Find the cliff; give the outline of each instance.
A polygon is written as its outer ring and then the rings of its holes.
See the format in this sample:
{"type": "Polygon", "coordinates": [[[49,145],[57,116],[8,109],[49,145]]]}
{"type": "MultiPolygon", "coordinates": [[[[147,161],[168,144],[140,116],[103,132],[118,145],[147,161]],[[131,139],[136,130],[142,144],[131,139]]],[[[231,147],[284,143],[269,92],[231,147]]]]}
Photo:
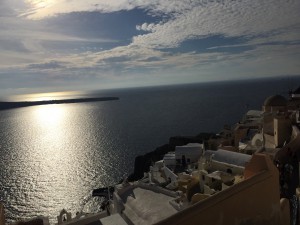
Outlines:
{"type": "Polygon", "coordinates": [[[145,154],[146,155],[140,155],[135,158],[134,168],[134,172],[128,177],[128,181],[133,181],[141,179],[144,175],[144,172],[149,172],[149,169],[152,164],[157,161],[162,160],[164,155],[169,152],[171,151],[175,151],[175,147],[185,145],[189,143],[203,143],[203,141],[206,146],[206,142],[212,135],[216,135],[212,133],[200,133],[199,135],[195,136],[178,136],[172,137],[169,139],[169,143],[161,146],[157,148],[153,151],[145,154]]]}

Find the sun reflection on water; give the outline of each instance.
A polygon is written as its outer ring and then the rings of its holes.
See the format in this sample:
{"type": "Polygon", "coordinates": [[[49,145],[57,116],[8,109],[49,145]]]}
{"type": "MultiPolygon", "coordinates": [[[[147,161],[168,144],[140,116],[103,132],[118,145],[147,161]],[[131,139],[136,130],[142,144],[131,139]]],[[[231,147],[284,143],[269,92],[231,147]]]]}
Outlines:
{"type": "Polygon", "coordinates": [[[75,193],[79,182],[70,182],[70,178],[72,171],[76,171],[76,167],[78,167],[78,161],[75,160],[76,156],[76,152],[70,148],[70,137],[75,133],[68,125],[68,113],[70,113],[67,106],[62,105],[52,105],[46,105],[34,107],[33,116],[33,120],[38,127],[37,146],[34,163],[35,163],[34,167],[40,167],[39,174],[37,178],[37,182],[43,190],[48,187],[48,191],[42,191],[48,193],[47,202],[49,208],[58,204],[67,204],[68,201],[72,201],[68,197],[68,187],[72,187],[75,193]],[[43,145],[39,147],[39,141],[43,145]]]}
{"type": "Polygon", "coordinates": [[[37,106],[34,112],[35,115],[34,115],[38,123],[46,129],[57,127],[59,127],[60,123],[61,123],[65,116],[65,108],[59,105],[48,105],[44,106],[37,106]]]}
{"type": "Polygon", "coordinates": [[[0,192],[5,189],[4,200],[9,206],[7,216],[8,220],[25,219],[31,218],[37,215],[49,215],[51,224],[56,223],[56,215],[64,208],[74,214],[80,210],[97,211],[98,201],[91,202],[91,190],[115,182],[115,180],[111,181],[116,164],[111,167],[111,158],[118,158],[105,150],[114,143],[103,139],[106,127],[99,118],[104,118],[98,115],[105,107],[100,104],[96,108],[94,104],[51,104],[28,107],[13,111],[12,118],[5,127],[0,127],[0,140],[9,140],[3,143],[4,148],[0,148],[5,154],[0,155],[0,159],[5,159],[5,163],[0,161],[0,178],[6,182],[0,183],[0,192]],[[3,166],[5,171],[1,173],[3,166]]]}

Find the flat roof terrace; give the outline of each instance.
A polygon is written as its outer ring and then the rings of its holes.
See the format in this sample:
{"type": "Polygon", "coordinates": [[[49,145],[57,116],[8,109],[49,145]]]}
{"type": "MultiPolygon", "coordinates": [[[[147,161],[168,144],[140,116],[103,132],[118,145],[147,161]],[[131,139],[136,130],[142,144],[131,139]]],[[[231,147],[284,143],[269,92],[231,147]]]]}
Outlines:
{"type": "Polygon", "coordinates": [[[162,193],[161,193],[140,187],[135,187],[130,189],[123,193],[120,197],[121,198],[125,208],[122,213],[124,217],[128,219],[131,223],[136,224],[153,224],[158,222],[178,212],[169,202],[175,198],[162,193]]]}

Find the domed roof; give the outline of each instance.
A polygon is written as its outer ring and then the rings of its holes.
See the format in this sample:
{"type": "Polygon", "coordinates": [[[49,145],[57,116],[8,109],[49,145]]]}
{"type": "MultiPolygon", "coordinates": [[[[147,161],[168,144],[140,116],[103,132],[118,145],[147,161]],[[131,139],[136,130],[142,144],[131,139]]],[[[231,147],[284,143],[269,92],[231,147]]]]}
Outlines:
{"type": "Polygon", "coordinates": [[[285,106],[287,105],[287,101],[286,98],[280,95],[275,95],[268,97],[264,102],[264,106],[285,106]]]}

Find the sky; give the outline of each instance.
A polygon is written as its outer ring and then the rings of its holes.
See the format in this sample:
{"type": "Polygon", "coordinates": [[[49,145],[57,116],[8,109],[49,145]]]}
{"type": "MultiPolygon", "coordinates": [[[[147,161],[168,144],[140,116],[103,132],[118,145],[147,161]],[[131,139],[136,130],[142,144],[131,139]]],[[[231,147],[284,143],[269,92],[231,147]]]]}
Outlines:
{"type": "Polygon", "coordinates": [[[0,0],[0,95],[42,92],[81,90],[94,90],[114,88],[204,82],[280,76],[300,76],[300,0],[294,0],[99,0],[0,0]]]}

